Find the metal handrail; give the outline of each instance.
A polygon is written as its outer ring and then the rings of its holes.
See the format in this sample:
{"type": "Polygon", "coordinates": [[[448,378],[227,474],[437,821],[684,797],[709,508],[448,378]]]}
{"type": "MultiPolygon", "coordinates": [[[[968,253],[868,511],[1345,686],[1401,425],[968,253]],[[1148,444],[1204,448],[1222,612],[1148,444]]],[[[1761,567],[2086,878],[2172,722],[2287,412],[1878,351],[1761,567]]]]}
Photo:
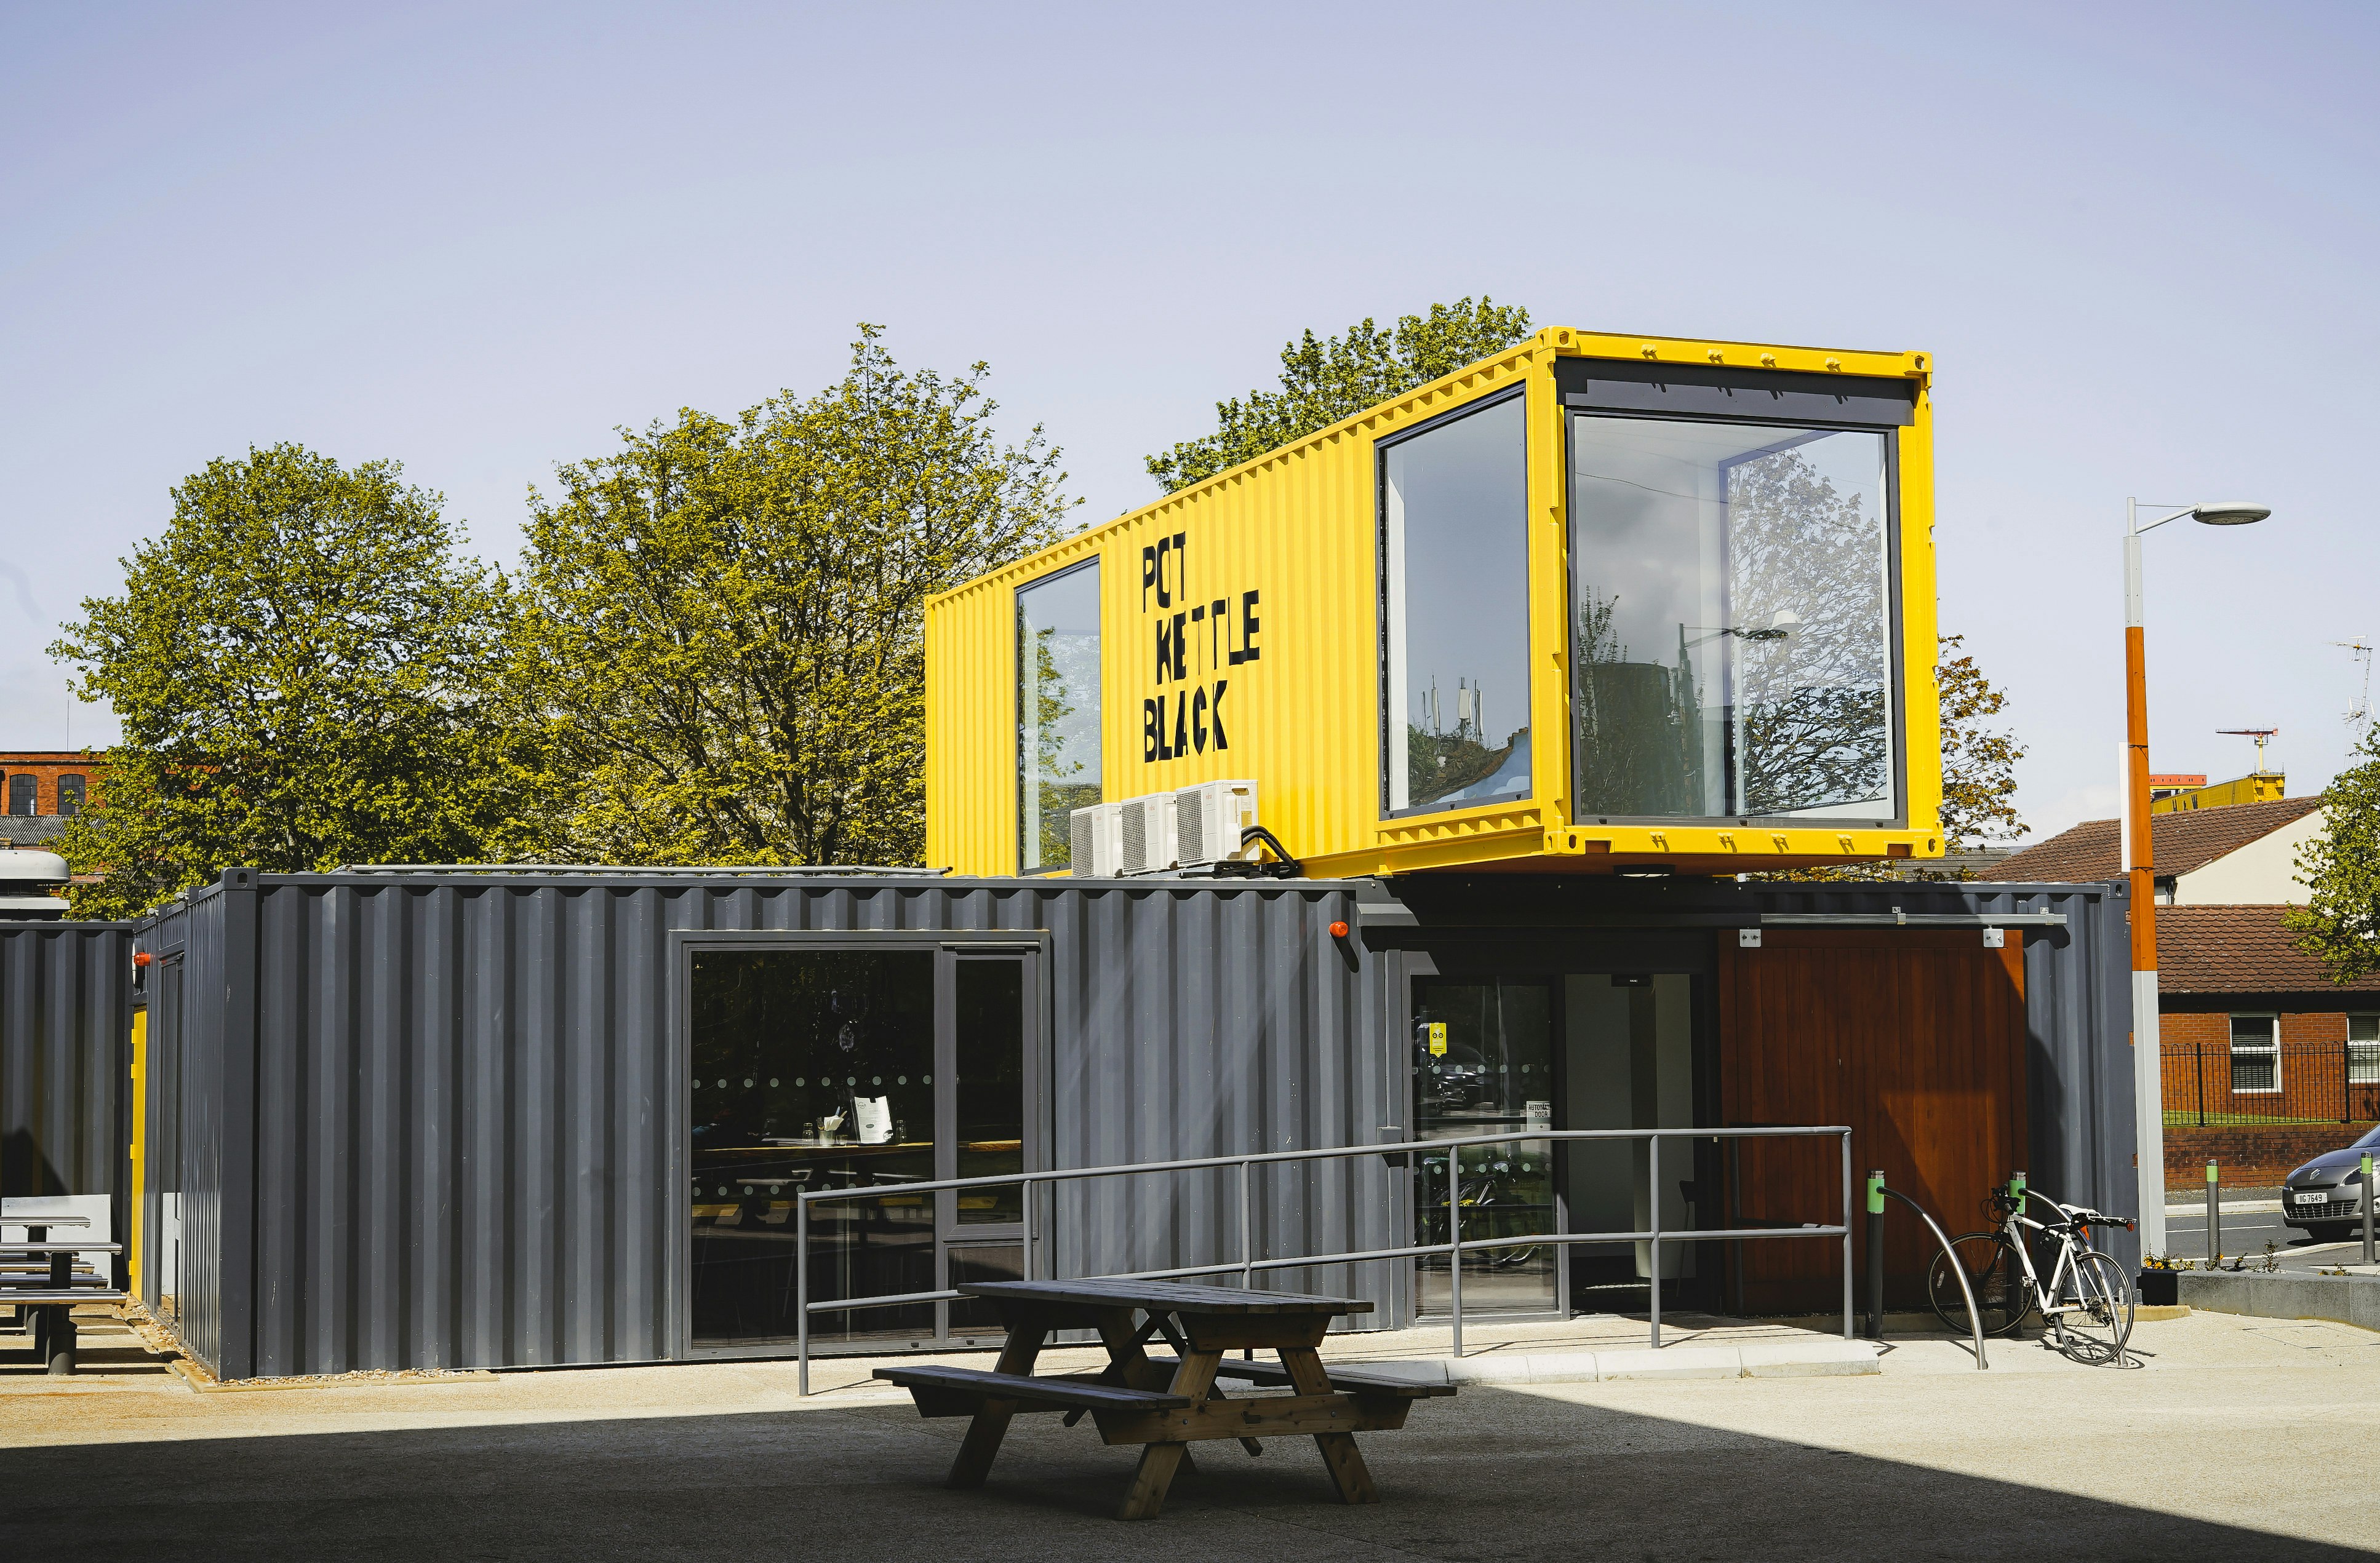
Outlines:
{"type": "MultiPolygon", "coordinates": [[[[1634,1242],[1650,1243],[1650,1344],[1661,1348],[1661,1243],[1664,1237],[1689,1242],[1835,1236],[1842,1241],[1844,1339],[1853,1339],[1852,1185],[1851,1128],[1828,1126],[1519,1131],[1442,1139],[1222,1156],[903,1182],[902,1194],[1022,1184],[1021,1233],[1025,1278],[1034,1278],[1033,1187],[1096,1178],[1237,1168],[1241,1257],[1232,1262],[1099,1278],[1113,1279],[1163,1279],[1237,1271],[1245,1289],[1257,1272],[1440,1254],[1449,1256],[1452,1355],[1463,1356],[1461,1254],[1502,1247],[1634,1242]],[[1257,1165],[1378,1156],[1405,1156],[1441,1149],[1449,1151],[1448,1242],[1288,1258],[1257,1259],[1254,1254],[1250,1169],[1257,1165]],[[1648,1230],[1546,1234],[1464,1241],[1461,1236],[1459,1150],[1469,1146],[1538,1141],[1638,1141],[1647,1142],[1652,1224],[1648,1230]],[[1663,1138],[1721,1139],[1821,1137],[1841,1137],[1841,1223],[1664,1232],[1660,1225],[1660,1144],[1663,1138]]],[[[814,1302],[808,1298],[809,1209],[813,1204],[881,1197],[884,1191],[870,1185],[795,1193],[798,1394],[809,1394],[809,1315],[955,1300],[966,1294],[950,1290],[814,1302]]]]}

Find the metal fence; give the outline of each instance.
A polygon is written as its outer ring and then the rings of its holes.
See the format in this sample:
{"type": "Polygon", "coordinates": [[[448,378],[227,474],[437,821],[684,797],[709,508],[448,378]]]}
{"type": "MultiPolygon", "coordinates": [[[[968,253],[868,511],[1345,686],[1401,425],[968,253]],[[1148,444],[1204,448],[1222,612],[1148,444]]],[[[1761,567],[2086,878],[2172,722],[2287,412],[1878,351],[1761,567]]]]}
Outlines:
{"type": "Polygon", "coordinates": [[[2162,1051],[2164,1123],[2169,1126],[2304,1125],[2374,1121],[2380,1114],[2380,1041],[2260,1043],[2250,1041],[2166,1044],[2162,1051]]]}
{"type": "MultiPolygon", "coordinates": [[[[1229,1168],[1237,1169],[1240,1256],[1236,1261],[1095,1278],[1159,1279],[1236,1273],[1243,1287],[1253,1288],[1258,1272],[1442,1255],[1451,1266],[1451,1353],[1463,1356],[1463,1255],[1507,1247],[1635,1242],[1649,1244],[1650,1344],[1661,1347],[1661,1242],[1834,1237],[1842,1244],[1842,1329],[1845,1339],[1853,1339],[1852,1157],[1849,1126],[1816,1126],[1626,1130],[1536,1130],[1394,1144],[1253,1154],[900,1183],[897,1194],[905,1199],[929,1192],[1022,1185],[1024,1278],[1033,1279],[1035,1187],[1092,1179],[1229,1168]],[[1421,1151],[1525,1142],[1643,1141],[1647,1145],[1647,1186],[1658,1190],[1663,1139],[1710,1140],[1840,1136],[1842,1213],[1838,1223],[1663,1231],[1658,1197],[1648,1203],[1649,1229],[1645,1230],[1518,1234],[1465,1240],[1462,1235],[1461,1180],[1448,1179],[1444,1242],[1353,1252],[1257,1257],[1250,1178],[1255,1166],[1364,1157],[1402,1157],[1421,1151]]],[[[814,1204],[885,1198],[880,1186],[805,1191],[796,1195],[796,1268],[798,1392],[808,1394],[810,1314],[955,1301],[966,1294],[953,1290],[811,1302],[808,1293],[810,1210],[814,1204]]]]}

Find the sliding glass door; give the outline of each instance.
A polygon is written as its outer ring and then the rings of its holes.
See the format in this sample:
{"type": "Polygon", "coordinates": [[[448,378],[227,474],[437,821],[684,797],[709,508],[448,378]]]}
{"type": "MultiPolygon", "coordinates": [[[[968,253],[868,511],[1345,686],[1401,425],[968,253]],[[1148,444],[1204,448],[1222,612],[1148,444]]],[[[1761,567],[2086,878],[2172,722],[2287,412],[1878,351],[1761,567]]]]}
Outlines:
{"type": "MultiPolygon", "coordinates": [[[[1015,1190],[914,1191],[921,1181],[1021,1170],[1032,1161],[1038,951],[926,943],[835,941],[809,947],[697,946],[691,956],[690,1176],[693,1339],[698,1346],[790,1340],[797,1331],[796,1194],[820,1189],[861,1191],[855,1198],[814,1204],[809,1223],[808,1283],[812,1301],[945,1290],[952,1282],[1022,1274],[1022,1198],[1015,1190]]],[[[998,1331],[972,1304],[913,1303],[812,1316],[812,1341],[930,1344],[998,1331]]]]}

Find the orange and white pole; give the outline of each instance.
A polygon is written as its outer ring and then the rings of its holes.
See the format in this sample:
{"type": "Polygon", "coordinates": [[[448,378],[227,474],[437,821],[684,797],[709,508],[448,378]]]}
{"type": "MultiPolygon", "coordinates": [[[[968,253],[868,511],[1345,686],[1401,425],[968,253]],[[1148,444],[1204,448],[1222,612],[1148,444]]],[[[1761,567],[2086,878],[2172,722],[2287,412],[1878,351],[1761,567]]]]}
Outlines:
{"type": "Polygon", "coordinates": [[[2127,726],[2121,835],[2130,890],[2132,1035],[2135,1077],[2139,1235],[2143,1255],[2166,1253],[2162,1085],[2153,840],[2145,680],[2143,588],[2136,499],[2128,498],[2125,546],[2126,628],[2125,638],[2127,726]]]}

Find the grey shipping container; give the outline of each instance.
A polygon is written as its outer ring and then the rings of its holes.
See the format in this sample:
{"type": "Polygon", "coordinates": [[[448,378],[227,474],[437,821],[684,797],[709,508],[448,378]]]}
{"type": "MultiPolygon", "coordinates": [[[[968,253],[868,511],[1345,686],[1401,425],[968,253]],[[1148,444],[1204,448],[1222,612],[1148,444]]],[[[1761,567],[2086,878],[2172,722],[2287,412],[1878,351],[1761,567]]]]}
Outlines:
{"type": "Polygon", "coordinates": [[[0,922],[0,1198],[70,1195],[104,1196],[111,1202],[111,1230],[123,1231],[127,1176],[132,925],[109,923],[0,922]]]}
{"type": "MultiPolygon", "coordinates": [[[[885,877],[443,872],[269,875],[236,868],[141,927],[151,1030],[147,1228],[177,1246],[139,1278],[199,1357],[229,1379],[372,1369],[663,1361],[698,1353],[694,1243],[699,1216],[691,987],[697,962],[741,951],[934,951],[946,962],[1013,954],[1032,975],[1026,1160],[1054,1169],[1404,1140],[1415,1121],[1414,982],[1482,960],[1518,929],[1594,970],[1709,970],[1719,942],[1770,917],[2056,917],[2025,943],[2029,1170],[2064,1195],[2126,1209],[2132,1146],[2121,891],[2108,887],[1810,883],[1417,881],[961,879],[885,877]]],[[[1040,1217],[1037,1273],[1085,1275],[1232,1261],[1241,1252],[1237,1186],[1227,1171],[1065,1185],[1040,1217]]],[[[1252,1239],[1258,1256],[1394,1248],[1417,1231],[1408,1171],[1371,1155],[1257,1175],[1252,1239]]],[[[1421,1299],[1410,1264],[1279,1271],[1271,1283],[1374,1298],[1379,1327],[1410,1322],[1421,1299]]],[[[960,1339],[957,1314],[920,1329],[960,1339]]]]}

